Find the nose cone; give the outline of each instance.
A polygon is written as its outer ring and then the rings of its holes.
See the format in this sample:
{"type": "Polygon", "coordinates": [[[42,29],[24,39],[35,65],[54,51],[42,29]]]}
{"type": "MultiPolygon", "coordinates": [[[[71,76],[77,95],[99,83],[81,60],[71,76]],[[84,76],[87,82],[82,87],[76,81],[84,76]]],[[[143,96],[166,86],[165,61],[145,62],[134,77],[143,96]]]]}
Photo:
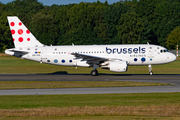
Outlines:
{"type": "Polygon", "coordinates": [[[169,59],[171,63],[172,62],[176,60],[176,57],[172,52],[169,59]]]}

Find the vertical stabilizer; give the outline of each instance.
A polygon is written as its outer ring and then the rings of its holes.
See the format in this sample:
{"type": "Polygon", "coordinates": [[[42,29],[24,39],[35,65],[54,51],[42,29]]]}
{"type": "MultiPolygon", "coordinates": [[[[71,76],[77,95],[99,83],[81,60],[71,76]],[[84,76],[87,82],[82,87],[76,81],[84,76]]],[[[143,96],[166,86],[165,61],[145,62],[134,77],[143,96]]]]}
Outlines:
{"type": "Polygon", "coordinates": [[[44,45],[40,43],[34,36],[26,27],[19,19],[18,17],[14,16],[8,16],[8,18],[7,16],[8,20],[12,36],[15,47],[16,48],[31,47],[37,47],[42,46],[44,45]]]}

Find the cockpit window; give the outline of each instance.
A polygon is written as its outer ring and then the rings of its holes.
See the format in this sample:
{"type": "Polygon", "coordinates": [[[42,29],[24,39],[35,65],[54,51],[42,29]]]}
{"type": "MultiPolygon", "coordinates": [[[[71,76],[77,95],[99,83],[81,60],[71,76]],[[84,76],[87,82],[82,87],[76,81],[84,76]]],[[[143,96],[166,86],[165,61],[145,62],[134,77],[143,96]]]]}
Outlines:
{"type": "Polygon", "coordinates": [[[166,49],[162,50],[159,51],[162,53],[170,52],[166,49]]]}

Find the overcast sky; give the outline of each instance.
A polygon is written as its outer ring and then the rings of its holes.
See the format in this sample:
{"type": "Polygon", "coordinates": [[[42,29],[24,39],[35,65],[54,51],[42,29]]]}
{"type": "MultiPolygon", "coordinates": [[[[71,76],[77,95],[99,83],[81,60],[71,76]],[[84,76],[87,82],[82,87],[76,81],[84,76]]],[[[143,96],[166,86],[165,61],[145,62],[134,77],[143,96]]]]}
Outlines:
{"type": "MultiPolygon", "coordinates": [[[[97,2],[97,0],[37,0],[42,3],[44,4],[42,5],[46,5],[50,6],[54,4],[62,5],[75,3],[86,2],[97,2]]],[[[110,4],[116,3],[117,2],[121,0],[108,0],[106,1],[110,4]]],[[[9,2],[10,2],[15,0],[0,0],[1,3],[6,4],[9,2]]],[[[99,1],[104,3],[106,0],[99,0],[99,1]]]]}

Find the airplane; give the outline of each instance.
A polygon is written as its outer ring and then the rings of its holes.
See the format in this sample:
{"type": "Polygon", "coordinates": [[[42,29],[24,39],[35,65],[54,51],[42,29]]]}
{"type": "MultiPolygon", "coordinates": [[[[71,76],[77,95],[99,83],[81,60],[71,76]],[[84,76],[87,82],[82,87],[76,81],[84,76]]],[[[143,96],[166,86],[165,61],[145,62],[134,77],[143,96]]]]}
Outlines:
{"type": "Polygon", "coordinates": [[[36,61],[42,63],[64,66],[73,66],[78,67],[76,66],[87,67],[94,67],[90,74],[93,76],[97,76],[98,74],[97,68],[101,67],[103,69],[107,69],[114,72],[125,72],[128,70],[128,66],[135,65],[148,65],[149,71],[150,76],[153,74],[152,69],[152,65],[164,64],[172,62],[176,60],[176,56],[165,48],[161,46],[149,44],[150,43],[144,44],[134,44],[112,45],[77,45],[71,44],[73,45],[59,46],[48,46],[41,43],[37,40],[34,36],[19,19],[17,16],[7,16],[12,36],[12,39],[14,43],[15,47],[10,49],[5,50],[5,54],[25,59],[36,61]]]}

